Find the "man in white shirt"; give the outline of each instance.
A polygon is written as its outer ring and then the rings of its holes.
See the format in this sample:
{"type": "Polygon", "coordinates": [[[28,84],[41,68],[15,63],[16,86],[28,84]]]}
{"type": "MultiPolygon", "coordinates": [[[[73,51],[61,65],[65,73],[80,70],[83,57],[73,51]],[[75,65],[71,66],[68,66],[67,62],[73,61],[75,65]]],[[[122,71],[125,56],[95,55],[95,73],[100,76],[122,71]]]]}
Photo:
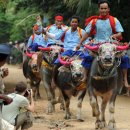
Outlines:
{"type": "Polygon", "coordinates": [[[26,130],[31,127],[32,127],[32,117],[31,112],[34,112],[34,106],[33,95],[32,90],[27,90],[27,87],[25,83],[24,82],[21,82],[17,83],[17,84],[15,88],[15,92],[8,95],[9,97],[13,99],[13,102],[12,103],[8,105],[4,105],[2,111],[2,115],[4,120],[8,121],[8,122],[16,127],[16,130],[20,128],[21,126],[21,130],[26,130]],[[25,97],[26,95],[29,96],[30,100],[30,101],[25,97]]]}

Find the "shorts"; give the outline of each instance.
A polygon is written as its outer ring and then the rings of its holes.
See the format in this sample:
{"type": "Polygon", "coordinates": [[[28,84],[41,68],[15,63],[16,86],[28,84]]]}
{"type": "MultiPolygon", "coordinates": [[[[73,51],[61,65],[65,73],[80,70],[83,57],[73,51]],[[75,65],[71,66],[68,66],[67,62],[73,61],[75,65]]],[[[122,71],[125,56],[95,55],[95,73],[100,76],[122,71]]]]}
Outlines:
{"type": "Polygon", "coordinates": [[[121,69],[126,69],[130,68],[130,60],[127,54],[125,55],[121,58],[121,64],[120,65],[121,69]]]}
{"type": "Polygon", "coordinates": [[[0,119],[1,121],[0,125],[0,129],[5,130],[14,130],[14,126],[10,124],[10,123],[3,119],[0,119]]]}
{"type": "Polygon", "coordinates": [[[19,129],[21,126],[21,129],[27,129],[31,127],[32,127],[33,123],[33,117],[31,112],[27,111],[22,113],[21,113],[16,117],[15,121],[15,125],[16,129],[19,129]]]}
{"type": "Polygon", "coordinates": [[[87,69],[90,69],[91,67],[92,62],[94,58],[94,57],[90,55],[88,51],[86,50],[84,54],[85,57],[83,61],[82,62],[82,66],[87,69]]]}

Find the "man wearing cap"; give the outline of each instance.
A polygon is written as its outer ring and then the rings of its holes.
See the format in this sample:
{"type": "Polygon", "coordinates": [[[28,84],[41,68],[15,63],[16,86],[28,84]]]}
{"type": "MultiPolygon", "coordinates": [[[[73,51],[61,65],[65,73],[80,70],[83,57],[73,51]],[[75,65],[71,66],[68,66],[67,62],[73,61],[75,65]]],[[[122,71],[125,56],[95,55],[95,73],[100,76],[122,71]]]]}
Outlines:
{"type": "Polygon", "coordinates": [[[8,97],[9,97],[13,99],[12,103],[11,103],[8,105],[3,105],[2,114],[3,119],[5,120],[17,128],[15,129],[18,130],[21,126],[21,130],[26,130],[30,128],[30,126],[31,128],[33,124],[33,120],[32,111],[33,113],[35,108],[34,104],[33,95],[32,89],[27,90],[27,85],[22,81],[21,81],[17,83],[14,89],[14,92],[9,94],[8,93],[8,97]]]}
{"type": "Polygon", "coordinates": [[[43,29],[43,33],[48,37],[46,37],[47,45],[48,46],[52,45],[56,43],[56,40],[60,40],[63,34],[67,27],[67,25],[66,27],[63,23],[63,16],[61,14],[57,14],[55,17],[55,24],[53,24],[49,26],[45,29],[45,32],[43,29]]]}
{"type": "MultiPolygon", "coordinates": [[[[3,78],[7,76],[9,74],[8,69],[9,68],[1,68],[6,62],[6,59],[8,55],[9,55],[11,50],[10,51],[10,46],[6,44],[0,44],[0,90],[0,94],[4,93],[4,87],[3,78]]],[[[0,123],[1,127],[0,125],[0,129],[5,130],[14,130],[14,126],[13,126],[8,122],[3,119],[0,119],[1,122],[0,123]]]]}
{"type": "Polygon", "coordinates": [[[34,24],[33,31],[33,35],[31,35],[28,41],[27,47],[31,49],[31,51],[38,51],[38,48],[39,46],[44,47],[46,46],[46,42],[42,33],[42,26],[38,26],[37,23],[35,26],[34,24]]]}
{"type": "Polygon", "coordinates": [[[9,70],[8,72],[8,68],[1,68],[6,62],[6,60],[11,51],[10,46],[6,44],[0,44],[0,93],[4,93],[4,87],[3,78],[7,76],[8,76],[9,70]]]}

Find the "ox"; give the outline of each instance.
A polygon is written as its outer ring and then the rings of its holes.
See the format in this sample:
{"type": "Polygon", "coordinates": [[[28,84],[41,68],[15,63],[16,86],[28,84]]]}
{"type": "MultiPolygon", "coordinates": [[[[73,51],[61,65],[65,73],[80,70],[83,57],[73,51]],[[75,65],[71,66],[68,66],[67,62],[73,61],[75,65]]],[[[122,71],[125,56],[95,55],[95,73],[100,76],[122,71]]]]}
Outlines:
{"type": "Polygon", "coordinates": [[[80,121],[84,121],[81,118],[81,114],[82,102],[84,97],[86,93],[86,85],[82,83],[81,84],[81,80],[83,77],[83,68],[81,64],[82,60],[78,58],[78,59],[73,57],[73,60],[70,59],[69,61],[64,61],[63,58],[59,57],[59,60],[62,65],[58,70],[59,70],[56,82],[57,84],[57,85],[61,91],[65,102],[65,119],[69,119],[71,118],[70,107],[69,109],[70,101],[70,100],[72,96],[76,96],[78,97],[78,101],[77,108],[78,106],[77,116],[77,120],[80,121]]]}
{"type": "Polygon", "coordinates": [[[41,57],[42,57],[42,54],[40,52],[30,53],[27,51],[26,50],[26,54],[28,58],[24,61],[23,66],[23,73],[27,81],[27,83],[28,89],[32,88],[33,89],[34,99],[37,100],[35,99],[40,98],[39,87],[41,80],[40,69],[40,65],[41,63],[39,62],[41,57]]]}
{"type": "MultiPolygon", "coordinates": [[[[43,83],[43,85],[46,91],[48,102],[48,104],[47,113],[51,113],[54,112],[55,108],[56,107],[54,107],[56,103],[61,102],[60,97],[56,100],[55,95],[55,91],[52,87],[51,84],[53,67],[53,63],[57,58],[60,53],[64,51],[64,50],[61,46],[56,44],[57,45],[52,45],[49,47],[44,48],[40,47],[39,48],[43,53],[43,59],[41,67],[41,76],[43,83]]],[[[63,106],[63,102],[61,106],[61,107],[63,106]]]]}
{"type": "Polygon", "coordinates": [[[110,130],[115,130],[116,128],[116,124],[114,116],[115,108],[115,103],[116,97],[120,89],[121,86],[122,88],[122,82],[123,78],[121,72],[122,71],[118,71],[117,62],[117,57],[119,58],[123,52],[124,49],[125,51],[128,47],[128,45],[124,46],[118,46],[114,44],[108,43],[104,43],[106,44],[102,44],[99,46],[95,46],[85,45],[86,48],[92,51],[99,49],[98,50],[98,55],[94,60],[92,64],[89,76],[88,86],[88,90],[90,99],[90,104],[92,108],[92,112],[94,117],[96,117],[95,128],[97,130],[105,128],[107,128],[110,130]],[[107,126],[106,122],[105,117],[105,112],[106,106],[109,101],[109,108],[110,118],[107,126]],[[101,108],[98,103],[97,96],[101,97],[102,101],[101,104],[101,108]]]}

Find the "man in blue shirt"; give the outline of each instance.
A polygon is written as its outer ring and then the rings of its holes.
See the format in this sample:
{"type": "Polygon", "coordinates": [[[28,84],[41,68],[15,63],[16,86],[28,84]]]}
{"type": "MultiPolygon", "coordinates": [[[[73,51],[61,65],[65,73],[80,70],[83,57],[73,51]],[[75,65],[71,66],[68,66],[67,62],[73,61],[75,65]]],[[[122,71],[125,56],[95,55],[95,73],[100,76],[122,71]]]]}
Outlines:
{"type": "MultiPolygon", "coordinates": [[[[63,43],[65,51],[65,52],[62,53],[62,56],[66,56],[71,57],[74,55],[79,55],[82,59],[84,55],[80,50],[78,51],[76,51],[76,47],[80,41],[80,40],[83,36],[85,32],[84,30],[78,27],[79,22],[79,18],[77,16],[73,16],[71,19],[70,25],[72,26],[68,28],[64,31],[64,34],[63,34],[61,39],[63,43]]],[[[56,86],[56,84],[55,80],[57,76],[58,71],[58,67],[60,66],[59,60],[57,59],[54,64],[55,64],[52,77],[52,86],[56,86]]]]}
{"type": "Polygon", "coordinates": [[[62,35],[63,35],[64,31],[64,29],[62,29],[67,27],[63,24],[63,18],[62,14],[57,14],[55,17],[55,24],[53,24],[49,26],[47,28],[46,27],[44,32],[42,32],[46,35],[46,39],[45,37],[47,43],[47,47],[48,46],[52,45],[56,43],[56,40],[60,40],[62,35]]]}
{"type": "Polygon", "coordinates": [[[31,49],[31,51],[38,51],[38,48],[39,46],[44,47],[46,46],[46,42],[43,34],[42,33],[42,26],[38,26],[37,23],[33,28],[33,30],[34,34],[30,36],[30,37],[28,41],[27,47],[31,49]]]}
{"type": "MultiPolygon", "coordinates": [[[[113,30],[113,27],[111,26],[111,22],[109,18],[110,17],[109,13],[110,9],[109,5],[110,6],[109,2],[107,0],[103,0],[99,2],[99,12],[100,14],[97,19],[95,25],[95,29],[96,33],[94,35],[94,41],[97,42],[105,42],[109,40],[111,38],[109,37],[116,39],[120,38],[122,36],[122,32],[124,31],[120,23],[117,18],[113,18],[115,19],[115,26],[113,30]],[[116,32],[113,32],[114,29],[115,29],[116,32]]],[[[125,64],[123,63],[122,62],[121,67],[123,71],[124,79],[124,83],[126,87],[130,87],[129,83],[128,85],[127,76],[127,69],[130,67],[129,60],[128,56],[126,56],[121,59],[124,60],[125,60],[125,64]]],[[[83,82],[86,82],[87,78],[87,73],[89,68],[90,69],[92,61],[93,58],[88,54],[86,54],[86,59],[84,60],[83,65],[85,68],[85,75],[83,79],[83,82]],[[89,60],[88,61],[88,56],[91,59],[89,60]]],[[[89,37],[92,29],[92,19],[91,21],[87,26],[85,29],[86,32],[84,36],[81,40],[77,47],[78,50],[82,44],[82,43],[85,39],[89,37]]]]}

